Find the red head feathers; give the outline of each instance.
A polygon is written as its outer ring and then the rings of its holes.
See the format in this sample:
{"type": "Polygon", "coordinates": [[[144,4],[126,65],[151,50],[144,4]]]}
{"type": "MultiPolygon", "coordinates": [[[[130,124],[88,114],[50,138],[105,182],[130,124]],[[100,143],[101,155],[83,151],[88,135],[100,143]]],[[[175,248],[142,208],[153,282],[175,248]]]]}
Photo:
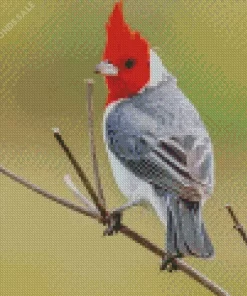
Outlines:
{"type": "Polygon", "coordinates": [[[122,1],[115,3],[113,11],[109,18],[107,25],[106,23],[107,41],[103,56],[103,60],[107,60],[108,64],[111,64],[115,66],[117,70],[117,75],[109,75],[105,74],[107,86],[109,91],[108,96],[107,104],[122,98],[128,98],[138,93],[138,91],[146,85],[150,78],[150,50],[148,42],[143,38],[141,37],[139,32],[132,31],[126,22],[124,21],[122,7],[122,1]]]}

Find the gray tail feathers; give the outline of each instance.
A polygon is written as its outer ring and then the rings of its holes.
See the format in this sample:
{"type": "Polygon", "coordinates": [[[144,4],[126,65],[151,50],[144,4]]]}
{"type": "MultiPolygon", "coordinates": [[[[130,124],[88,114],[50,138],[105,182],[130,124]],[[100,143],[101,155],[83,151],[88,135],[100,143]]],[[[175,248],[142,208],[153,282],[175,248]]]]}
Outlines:
{"type": "Polygon", "coordinates": [[[214,249],[209,237],[206,231],[201,215],[201,206],[200,202],[196,202],[185,200],[180,199],[173,196],[169,196],[167,200],[167,252],[174,254],[180,253],[193,255],[197,257],[206,258],[210,258],[214,256],[214,249]]]}

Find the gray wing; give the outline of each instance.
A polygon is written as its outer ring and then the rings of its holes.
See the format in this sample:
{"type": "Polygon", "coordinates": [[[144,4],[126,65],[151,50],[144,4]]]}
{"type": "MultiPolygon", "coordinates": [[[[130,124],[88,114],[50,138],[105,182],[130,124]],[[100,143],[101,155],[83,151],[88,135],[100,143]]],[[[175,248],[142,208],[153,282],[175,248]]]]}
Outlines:
{"type": "Polygon", "coordinates": [[[177,87],[174,79],[168,79],[168,81],[161,83],[157,88],[151,89],[133,98],[123,100],[115,106],[106,119],[105,134],[108,147],[123,164],[137,176],[153,185],[156,190],[162,194],[167,190],[175,192],[191,200],[197,200],[204,196],[208,196],[212,193],[213,183],[213,157],[211,141],[203,124],[197,112],[193,106],[177,87]]]}

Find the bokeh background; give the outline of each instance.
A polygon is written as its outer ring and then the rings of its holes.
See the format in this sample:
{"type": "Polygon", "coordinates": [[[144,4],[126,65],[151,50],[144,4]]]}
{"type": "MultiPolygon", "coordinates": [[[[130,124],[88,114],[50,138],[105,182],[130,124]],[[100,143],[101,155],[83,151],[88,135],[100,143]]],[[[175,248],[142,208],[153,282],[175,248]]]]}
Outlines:
{"type": "MultiPolygon", "coordinates": [[[[95,78],[94,99],[96,141],[104,188],[109,209],[121,205],[124,200],[113,180],[102,140],[102,117],[106,92],[103,79],[93,74],[94,65],[100,61],[105,41],[105,24],[115,1],[58,0],[48,1],[34,0],[30,2],[19,0],[11,1],[1,0],[0,8],[0,164],[50,191],[74,201],[72,195],[63,183],[63,176],[69,172],[81,191],[86,194],[68,161],[53,138],[51,127],[59,127],[65,139],[90,177],[93,178],[89,150],[84,78],[95,78]],[[15,16],[25,10],[31,10],[20,20],[15,16]],[[17,23],[9,30],[11,19],[18,19],[17,23]]],[[[232,227],[233,223],[224,206],[227,202],[233,206],[241,221],[247,229],[247,148],[247,2],[243,0],[230,1],[226,0],[158,0],[154,1],[126,0],[124,4],[125,17],[133,29],[140,31],[157,51],[166,66],[178,79],[179,86],[197,107],[212,137],[216,161],[216,181],[215,192],[203,209],[207,227],[216,249],[216,258],[210,261],[187,258],[186,261],[228,291],[232,295],[246,295],[247,249],[239,235],[232,227]]],[[[94,221],[51,202],[13,182],[0,174],[0,296],[54,295],[144,295],[212,295],[207,290],[181,272],[171,274],[159,271],[160,259],[120,234],[113,237],[106,238],[102,236],[103,228],[94,221]]],[[[162,247],[164,238],[163,227],[154,213],[144,208],[135,208],[125,214],[124,222],[162,247]]]]}

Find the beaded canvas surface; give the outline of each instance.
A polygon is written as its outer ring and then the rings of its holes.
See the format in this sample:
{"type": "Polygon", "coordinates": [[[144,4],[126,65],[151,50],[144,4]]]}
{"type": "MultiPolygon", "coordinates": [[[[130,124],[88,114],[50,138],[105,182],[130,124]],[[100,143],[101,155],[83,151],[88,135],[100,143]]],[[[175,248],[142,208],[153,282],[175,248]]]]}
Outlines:
{"type": "MultiPolygon", "coordinates": [[[[134,0],[119,1],[53,0],[12,1],[2,0],[0,4],[0,296],[29,296],[126,295],[158,296],[163,295],[223,295],[242,296],[247,295],[246,283],[247,279],[247,151],[247,2],[243,0],[158,0],[154,1],[134,0]],[[108,94],[105,78],[95,72],[121,73],[116,63],[108,58],[108,68],[94,68],[110,53],[105,51],[107,34],[106,25],[117,1],[122,2],[125,21],[133,32],[139,32],[139,37],[133,33],[130,38],[144,38],[138,52],[146,45],[145,40],[155,52],[179,89],[195,107],[210,136],[214,157],[214,189],[202,208],[203,220],[214,248],[214,258],[204,259],[188,256],[177,258],[178,270],[168,272],[160,268],[166,233],[158,212],[147,202],[124,211],[119,232],[108,236],[102,234],[108,225],[102,226],[104,211],[120,207],[127,201],[117,185],[105,147],[103,130],[105,107],[117,98],[108,94]],[[105,203],[95,206],[94,194],[85,184],[85,179],[74,169],[61,144],[66,143],[96,192],[98,188],[92,161],[92,127],[94,142],[105,203]],[[89,124],[88,94],[92,91],[93,126],[89,124]],[[83,197],[90,201],[87,205],[96,214],[82,215],[83,197]],[[142,240],[138,241],[133,232],[146,239],[152,246],[142,240]],[[62,198],[62,202],[51,202],[51,198],[62,198]],[[187,276],[192,267],[194,276],[187,276]]],[[[139,90],[145,78],[143,69],[140,77],[128,89],[139,90]]],[[[135,66],[134,54],[123,63],[128,70],[135,66]]],[[[119,34],[128,34],[121,20],[113,25],[119,27],[119,34]]],[[[115,49],[116,55],[123,50],[126,42],[120,42],[115,49]]],[[[117,95],[122,86],[112,87],[117,95]]],[[[111,42],[120,37],[114,32],[111,42]]],[[[160,150],[155,149],[156,157],[160,156],[160,150]]],[[[127,143],[122,137],[118,143],[127,143]]],[[[146,131],[152,126],[146,123],[146,131]]],[[[173,151],[173,156],[180,157],[173,151]]]]}

